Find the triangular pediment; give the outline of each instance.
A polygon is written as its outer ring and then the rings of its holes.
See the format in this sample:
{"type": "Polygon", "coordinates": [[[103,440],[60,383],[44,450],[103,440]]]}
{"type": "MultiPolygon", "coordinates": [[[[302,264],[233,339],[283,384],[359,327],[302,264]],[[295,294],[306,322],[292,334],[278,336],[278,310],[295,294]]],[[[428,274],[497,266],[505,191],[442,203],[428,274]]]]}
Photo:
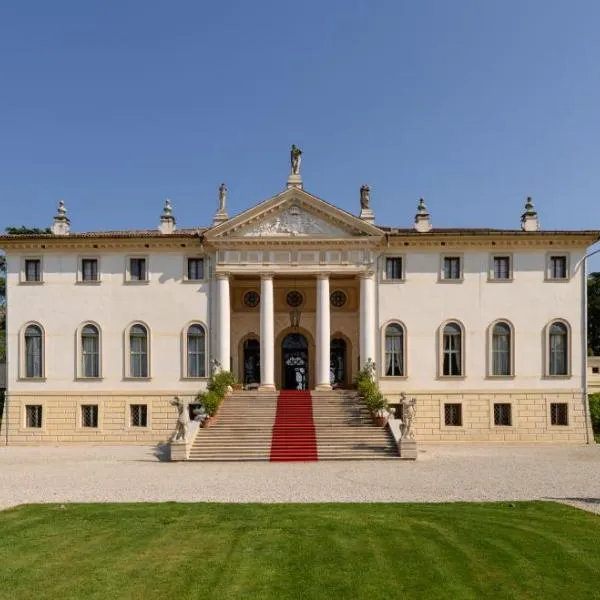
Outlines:
{"type": "Polygon", "coordinates": [[[335,239],[370,236],[380,237],[384,234],[380,229],[331,204],[300,189],[289,189],[274,197],[263,202],[208,231],[205,237],[215,240],[222,239],[283,238],[330,238],[335,239]]]}

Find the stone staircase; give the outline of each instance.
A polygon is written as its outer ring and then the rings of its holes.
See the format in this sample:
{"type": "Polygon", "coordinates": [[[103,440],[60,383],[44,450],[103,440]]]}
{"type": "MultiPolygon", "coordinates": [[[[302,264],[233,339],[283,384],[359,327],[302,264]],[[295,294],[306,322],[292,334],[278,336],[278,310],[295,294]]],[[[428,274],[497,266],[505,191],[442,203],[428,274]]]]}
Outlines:
{"type": "MultiPolygon", "coordinates": [[[[234,393],[224,400],[214,425],[199,430],[192,447],[189,459],[200,461],[266,461],[270,459],[272,435],[277,403],[277,395],[246,391],[234,393]]],[[[332,391],[328,392],[311,392],[313,400],[313,412],[319,460],[393,459],[398,457],[397,448],[389,429],[374,426],[365,406],[353,391],[332,391]]]]}
{"type": "Polygon", "coordinates": [[[214,425],[199,430],[190,451],[190,460],[216,461],[268,461],[270,457],[272,434],[277,402],[277,393],[267,394],[249,391],[236,392],[224,399],[214,425]]]}
{"type": "Polygon", "coordinates": [[[313,398],[313,411],[316,433],[319,460],[391,459],[399,457],[396,444],[388,427],[376,427],[373,423],[370,415],[365,405],[358,397],[355,391],[332,391],[330,392],[312,392],[313,398]]]}

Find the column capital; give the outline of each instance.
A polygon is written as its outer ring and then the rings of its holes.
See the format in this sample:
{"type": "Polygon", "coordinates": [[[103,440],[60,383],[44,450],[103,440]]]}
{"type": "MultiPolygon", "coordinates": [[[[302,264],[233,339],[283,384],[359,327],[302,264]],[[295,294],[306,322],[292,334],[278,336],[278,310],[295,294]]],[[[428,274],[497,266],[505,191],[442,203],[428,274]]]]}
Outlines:
{"type": "Polygon", "coordinates": [[[215,275],[216,279],[225,280],[229,280],[231,276],[232,275],[228,272],[216,272],[215,275]]]}
{"type": "Polygon", "coordinates": [[[358,274],[358,277],[361,279],[369,279],[373,277],[374,277],[374,271],[363,271],[358,274]]]}
{"type": "Polygon", "coordinates": [[[321,280],[329,280],[331,276],[331,273],[329,272],[318,272],[316,275],[316,279],[321,280]]]}
{"type": "Polygon", "coordinates": [[[274,273],[272,272],[261,272],[260,275],[260,279],[263,280],[272,280],[274,277],[274,273]]]}

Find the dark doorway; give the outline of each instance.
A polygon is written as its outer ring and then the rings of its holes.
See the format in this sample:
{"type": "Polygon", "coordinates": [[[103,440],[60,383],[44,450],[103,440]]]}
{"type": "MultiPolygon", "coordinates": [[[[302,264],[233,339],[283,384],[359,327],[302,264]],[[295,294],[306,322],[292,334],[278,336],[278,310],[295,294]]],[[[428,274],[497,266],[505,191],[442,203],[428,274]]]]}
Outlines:
{"type": "Polygon", "coordinates": [[[290,333],[284,339],[282,343],[283,389],[304,390],[308,389],[308,343],[306,337],[299,333],[290,333]]]}
{"type": "Polygon", "coordinates": [[[243,345],[243,378],[244,384],[249,384],[260,383],[260,343],[258,339],[247,339],[243,345]]]}
{"type": "Polygon", "coordinates": [[[330,347],[330,369],[332,384],[342,385],[346,384],[347,347],[347,345],[345,340],[341,338],[335,338],[331,340],[330,347]]]}

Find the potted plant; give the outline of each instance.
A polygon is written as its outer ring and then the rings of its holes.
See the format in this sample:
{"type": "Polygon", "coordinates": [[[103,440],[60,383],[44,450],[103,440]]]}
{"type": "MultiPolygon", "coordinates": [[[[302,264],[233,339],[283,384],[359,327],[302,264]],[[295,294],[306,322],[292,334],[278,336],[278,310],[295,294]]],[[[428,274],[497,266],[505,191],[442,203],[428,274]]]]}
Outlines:
{"type": "Polygon", "coordinates": [[[388,422],[389,406],[387,400],[379,390],[367,401],[367,405],[377,426],[382,427],[388,422]]]}

